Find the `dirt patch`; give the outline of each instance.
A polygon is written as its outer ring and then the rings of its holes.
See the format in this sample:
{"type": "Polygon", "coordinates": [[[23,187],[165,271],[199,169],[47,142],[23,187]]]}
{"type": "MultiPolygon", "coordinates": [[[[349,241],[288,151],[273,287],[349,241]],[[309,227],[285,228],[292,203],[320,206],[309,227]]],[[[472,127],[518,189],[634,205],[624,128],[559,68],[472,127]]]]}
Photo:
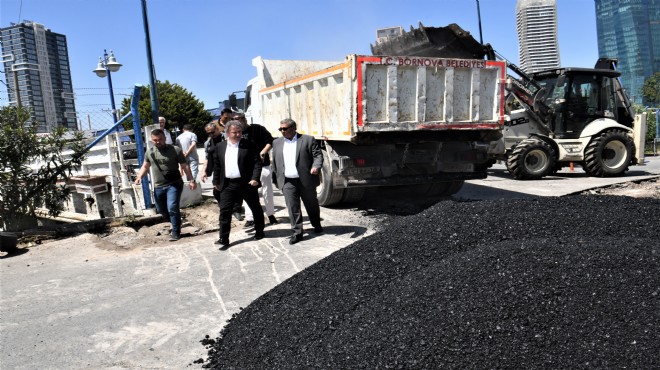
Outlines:
{"type": "MultiPolygon", "coordinates": [[[[219,208],[215,199],[205,199],[201,204],[183,209],[182,210],[182,216],[184,220],[199,230],[200,233],[204,233],[217,231],[219,228],[219,208]]],[[[236,226],[232,223],[232,227],[236,226]]]]}

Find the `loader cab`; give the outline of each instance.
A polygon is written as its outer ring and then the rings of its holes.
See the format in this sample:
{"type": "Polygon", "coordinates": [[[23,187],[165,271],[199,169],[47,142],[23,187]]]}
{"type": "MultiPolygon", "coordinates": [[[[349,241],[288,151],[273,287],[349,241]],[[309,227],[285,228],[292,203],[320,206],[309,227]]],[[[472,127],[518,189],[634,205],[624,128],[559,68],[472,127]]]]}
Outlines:
{"type": "Polygon", "coordinates": [[[585,127],[596,119],[603,118],[609,118],[627,126],[632,126],[632,119],[628,120],[627,109],[623,106],[624,102],[620,98],[620,86],[617,78],[620,74],[618,71],[575,68],[567,68],[539,73],[533,76],[545,89],[544,103],[552,109],[552,117],[549,117],[549,126],[557,138],[578,138],[585,127]]]}

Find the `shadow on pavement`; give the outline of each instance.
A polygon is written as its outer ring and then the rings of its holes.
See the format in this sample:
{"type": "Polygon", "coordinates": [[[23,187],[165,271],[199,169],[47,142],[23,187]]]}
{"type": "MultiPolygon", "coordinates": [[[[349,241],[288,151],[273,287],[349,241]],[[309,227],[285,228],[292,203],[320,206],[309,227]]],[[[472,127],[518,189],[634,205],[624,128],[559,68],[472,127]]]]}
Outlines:
{"type": "Polygon", "coordinates": [[[29,249],[23,249],[18,248],[8,251],[6,251],[6,254],[1,256],[0,255],[0,259],[2,259],[14,257],[22,255],[29,252],[29,249]]]}

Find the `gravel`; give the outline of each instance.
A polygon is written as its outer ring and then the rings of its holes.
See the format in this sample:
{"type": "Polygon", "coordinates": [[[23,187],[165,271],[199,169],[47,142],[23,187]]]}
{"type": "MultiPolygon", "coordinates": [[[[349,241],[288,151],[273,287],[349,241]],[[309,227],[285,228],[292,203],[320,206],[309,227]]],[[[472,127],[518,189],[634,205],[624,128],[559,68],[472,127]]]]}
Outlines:
{"type": "Polygon", "coordinates": [[[391,218],[382,230],[337,252],[297,274],[253,302],[230,320],[218,337],[201,340],[210,349],[203,367],[214,369],[254,369],[443,368],[659,368],[660,357],[660,200],[583,195],[563,198],[467,202],[443,201],[415,215],[391,218]]]}

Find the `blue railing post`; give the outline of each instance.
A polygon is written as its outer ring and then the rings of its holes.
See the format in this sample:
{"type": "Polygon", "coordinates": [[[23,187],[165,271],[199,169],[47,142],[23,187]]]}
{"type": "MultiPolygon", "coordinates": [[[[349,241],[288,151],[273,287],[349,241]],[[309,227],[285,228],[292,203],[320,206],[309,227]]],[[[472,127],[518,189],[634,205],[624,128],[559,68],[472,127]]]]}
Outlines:
{"type": "Polygon", "coordinates": [[[660,140],[660,108],[656,108],[655,111],[655,140],[660,140]]]}
{"type": "MultiPolygon", "coordinates": [[[[135,139],[137,155],[138,157],[138,168],[141,168],[144,162],[145,148],[142,138],[142,134],[138,106],[139,106],[140,94],[142,87],[140,84],[136,84],[131,102],[131,110],[133,118],[133,127],[135,139]]],[[[149,176],[144,176],[141,183],[143,194],[145,209],[149,209],[152,208],[150,189],[149,176]]]]}

